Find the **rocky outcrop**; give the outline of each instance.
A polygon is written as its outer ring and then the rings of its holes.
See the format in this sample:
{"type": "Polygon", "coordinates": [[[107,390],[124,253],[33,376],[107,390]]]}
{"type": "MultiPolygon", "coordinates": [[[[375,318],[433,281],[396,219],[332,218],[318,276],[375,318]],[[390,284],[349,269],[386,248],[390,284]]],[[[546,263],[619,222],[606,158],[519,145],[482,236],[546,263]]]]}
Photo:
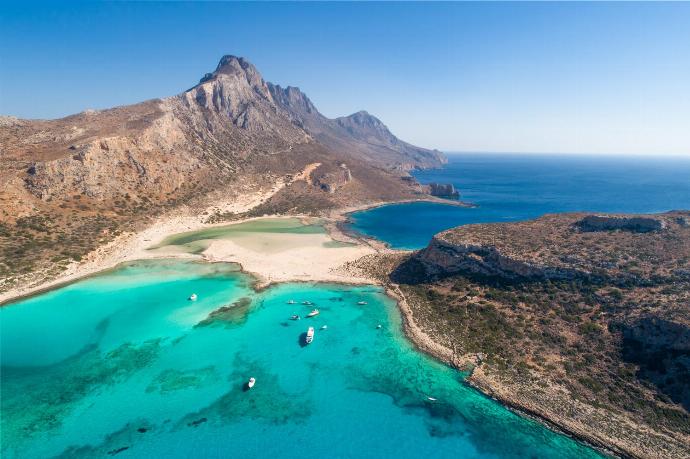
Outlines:
{"type": "Polygon", "coordinates": [[[300,127],[293,124],[285,112],[279,109],[273,98],[268,85],[254,66],[245,59],[233,56],[224,56],[213,73],[206,74],[197,85],[176,98],[182,102],[185,108],[194,112],[201,121],[214,123],[216,116],[221,118],[221,125],[229,120],[235,126],[251,134],[271,137],[290,144],[308,141],[308,136],[300,127]]]}
{"type": "Polygon", "coordinates": [[[322,173],[321,175],[318,175],[314,181],[314,184],[323,190],[330,194],[334,193],[339,189],[352,181],[352,173],[345,163],[339,165],[339,167],[332,171],[322,173]]]}
{"type": "Polygon", "coordinates": [[[470,244],[458,244],[446,241],[439,237],[434,237],[427,247],[421,250],[408,260],[399,266],[392,276],[394,281],[410,284],[423,283],[455,275],[463,275],[477,277],[498,277],[508,281],[529,280],[570,280],[580,277],[589,277],[588,273],[575,269],[537,264],[513,258],[502,253],[496,247],[470,244]]]}
{"type": "Polygon", "coordinates": [[[581,231],[589,232],[604,231],[613,231],[618,230],[636,233],[643,233],[665,229],[665,224],[663,220],[651,217],[641,217],[637,216],[631,217],[596,215],[590,215],[585,217],[576,224],[581,231]]]}
{"type": "Polygon", "coordinates": [[[434,236],[428,246],[418,252],[399,268],[395,275],[409,283],[437,279],[458,274],[499,278],[510,281],[561,280],[578,279],[591,282],[608,282],[626,286],[649,286],[666,282],[688,280],[686,271],[667,260],[663,254],[672,251],[679,253],[690,253],[690,233],[682,221],[689,216],[687,212],[679,211],[652,216],[619,216],[602,218],[577,214],[563,214],[546,216],[536,220],[511,224],[472,225],[448,230],[434,236]],[[582,225],[602,231],[598,240],[601,245],[597,250],[592,250],[591,230],[583,231],[582,225]],[[636,269],[628,269],[627,262],[614,262],[614,260],[640,259],[632,264],[636,269]],[[676,239],[663,236],[667,232],[675,235],[676,239]]]}
{"type": "Polygon", "coordinates": [[[449,199],[460,199],[460,194],[458,190],[456,190],[453,184],[429,183],[431,184],[425,185],[425,190],[433,196],[449,199]]]}

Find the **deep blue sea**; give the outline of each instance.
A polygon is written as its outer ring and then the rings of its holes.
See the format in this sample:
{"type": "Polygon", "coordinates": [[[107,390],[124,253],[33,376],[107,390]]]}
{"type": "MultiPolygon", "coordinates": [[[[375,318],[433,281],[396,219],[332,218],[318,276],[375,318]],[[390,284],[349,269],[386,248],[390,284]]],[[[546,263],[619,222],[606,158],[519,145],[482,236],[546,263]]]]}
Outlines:
{"type": "Polygon", "coordinates": [[[454,184],[460,191],[462,200],[477,204],[478,208],[465,208],[428,203],[401,204],[385,206],[352,214],[352,229],[387,242],[394,248],[417,249],[425,246],[433,235],[440,231],[456,226],[473,223],[502,222],[530,219],[548,213],[579,211],[637,213],[650,213],[690,208],[690,158],[569,155],[458,154],[448,154],[449,163],[442,169],[418,172],[413,175],[422,183],[437,182],[454,184]]]}

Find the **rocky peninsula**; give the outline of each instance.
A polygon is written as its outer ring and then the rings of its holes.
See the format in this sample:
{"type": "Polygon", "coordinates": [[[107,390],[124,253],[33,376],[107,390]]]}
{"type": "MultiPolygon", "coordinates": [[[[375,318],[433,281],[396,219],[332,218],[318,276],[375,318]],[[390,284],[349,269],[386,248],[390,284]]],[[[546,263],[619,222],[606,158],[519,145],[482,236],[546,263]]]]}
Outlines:
{"type": "Polygon", "coordinates": [[[684,457],[690,454],[690,403],[688,358],[690,350],[690,230],[688,210],[647,216],[567,214],[549,215],[521,223],[469,225],[445,231],[435,236],[427,248],[409,255],[380,255],[375,261],[361,262],[360,268],[376,274],[405,300],[409,334],[423,349],[455,366],[472,371],[468,381],[480,390],[521,411],[544,419],[569,433],[622,456],[653,458],[684,457]]]}

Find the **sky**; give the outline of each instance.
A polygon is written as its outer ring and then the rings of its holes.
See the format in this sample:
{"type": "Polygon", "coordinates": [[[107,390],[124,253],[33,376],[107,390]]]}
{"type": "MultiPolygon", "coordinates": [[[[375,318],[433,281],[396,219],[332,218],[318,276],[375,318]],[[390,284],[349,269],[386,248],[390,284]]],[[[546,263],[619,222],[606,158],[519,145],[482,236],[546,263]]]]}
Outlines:
{"type": "Polygon", "coordinates": [[[213,70],[222,55],[233,54],[250,59],[269,82],[300,87],[327,117],[343,116],[363,109],[380,118],[399,137],[416,145],[448,151],[690,155],[690,3],[390,3],[293,3],[147,2],[29,3],[0,3],[0,114],[31,118],[58,118],[90,108],[99,109],[177,94],[195,85],[203,74],[213,70]]]}

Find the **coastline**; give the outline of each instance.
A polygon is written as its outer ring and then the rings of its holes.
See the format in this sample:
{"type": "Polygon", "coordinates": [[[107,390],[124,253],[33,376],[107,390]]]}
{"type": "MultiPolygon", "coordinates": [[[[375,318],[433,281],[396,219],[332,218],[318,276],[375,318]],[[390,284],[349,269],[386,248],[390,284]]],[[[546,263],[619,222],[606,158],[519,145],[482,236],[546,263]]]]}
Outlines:
{"type": "MultiPolygon", "coordinates": [[[[251,275],[255,280],[253,287],[258,291],[282,282],[322,282],[349,285],[369,284],[383,286],[387,295],[395,300],[401,315],[404,335],[418,350],[452,367],[464,372],[471,370],[465,381],[480,392],[523,416],[534,419],[551,429],[577,439],[598,450],[620,457],[633,457],[585,432],[570,428],[545,414],[522,404],[518,401],[473,378],[476,362],[467,356],[459,356],[454,351],[435,341],[415,323],[413,312],[405,296],[398,286],[365,271],[348,269],[348,264],[367,256],[410,252],[394,250],[381,241],[348,231],[344,227],[353,212],[399,203],[416,202],[438,202],[443,204],[463,206],[467,204],[444,201],[439,198],[424,198],[387,202],[378,202],[334,210],[322,218],[326,236],[334,241],[352,243],[354,249],[347,257],[316,266],[312,265],[309,273],[291,271],[282,264],[282,270],[266,271],[265,257],[252,256],[231,243],[215,241],[200,255],[181,253],[155,253],[148,250],[172,234],[238,224],[265,218],[297,218],[302,220],[315,218],[307,215],[268,215],[218,223],[205,223],[199,215],[182,215],[163,217],[142,231],[123,235],[88,255],[85,260],[54,279],[21,289],[11,289],[0,295],[0,306],[4,306],[25,298],[67,285],[115,268],[121,264],[138,260],[169,258],[196,260],[202,262],[225,262],[238,264],[241,271],[251,275]]],[[[315,248],[309,255],[316,259],[325,259],[323,249],[315,248]]],[[[251,202],[261,202],[270,195],[263,193],[251,202]]],[[[254,207],[250,205],[246,211],[254,207]]]]}
{"type": "MultiPolygon", "coordinates": [[[[331,274],[320,269],[313,273],[294,273],[287,269],[280,273],[267,273],[262,259],[249,257],[247,253],[237,254],[227,250],[222,255],[214,255],[212,251],[202,256],[179,253],[154,253],[149,250],[170,235],[243,223],[264,218],[289,218],[308,219],[316,217],[305,215],[265,215],[258,217],[248,217],[225,222],[209,223],[204,222],[204,214],[217,209],[230,210],[237,214],[247,213],[283,188],[286,183],[278,182],[271,189],[254,193],[239,200],[234,198],[199,211],[184,210],[159,217],[155,222],[141,231],[122,234],[84,257],[83,261],[71,263],[65,271],[52,278],[34,281],[29,280],[28,285],[13,287],[0,294],[0,307],[28,297],[70,284],[79,280],[113,268],[123,263],[138,260],[161,258],[178,258],[197,259],[212,262],[228,261],[240,264],[243,270],[257,277],[260,281],[260,285],[291,281],[318,282],[339,282],[351,284],[376,283],[375,279],[358,277],[343,272],[331,274]]],[[[450,201],[432,197],[395,201],[382,201],[336,209],[321,217],[326,234],[335,241],[355,244],[361,248],[359,256],[390,249],[383,242],[353,234],[341,228],[351,213],[392,204],[415,202],[434,202],[447,205],[472,206],[461,201],[450,201]]],[[[305,169],[307,174],[314,165],[309,165],[305,169]]],[[[319,253],[311,253],[313,257],[318,258],[319,253]]]]}
{"type": "Polygon", "coordinates": [[[402,318],[403,330],[406,338],[420,351],[445,364],[465,373],[469,372],[465,379],[465,383],[484,395],[494,400],[519,415],[534,420],[549,429],[577,440],[600,452],[613,457],[630,458],[635,457],[612,445],[604,442],[585,432],[570,428],[542,412],[522,404],[517,400],[497,391],[491,387],[472,378],[477,370],[476,361],[465,355],[459,356],[451,349],[435,341],[415,323],[413,312],[404,295],[397,284],[385,283],[384,287],[387,295],[396,300],[402,318]]]}

